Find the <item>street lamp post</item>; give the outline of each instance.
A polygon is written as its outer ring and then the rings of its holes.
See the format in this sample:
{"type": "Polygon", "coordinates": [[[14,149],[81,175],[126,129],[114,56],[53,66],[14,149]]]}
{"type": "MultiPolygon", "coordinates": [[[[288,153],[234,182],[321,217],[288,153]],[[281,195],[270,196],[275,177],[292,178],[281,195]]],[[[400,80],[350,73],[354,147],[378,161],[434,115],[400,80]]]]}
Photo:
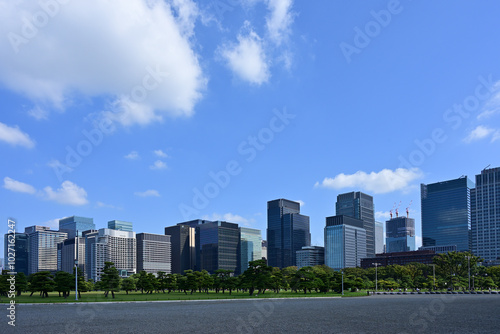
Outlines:
{"type": "Polygon", "coordinates": [[[75,255],[76,253],[75,260],[75,300],[78,301],[78,256],[79,246],[78,241],[79,243],[78,233],[78,229],[76,232],[76,250],[75,255]]]}
{"type": "Polygon", "coordinates": [[[468,278],[469,292],[471,289],[471,284],[470,269],[470,258],[472,257],[468,256],[467,255],[468,263],[468,278]]]}
{"type": "Polygon", "coordinates": [[[433,267],[433,280],[434,284],[433,286],[434,290],[436,288],[435,273],[435,264],[428,264],[433,267]]]}
{"type": "Polygon", "coordinates": [[[342,288],[341,286],[342,292],[342,297],[344,294],[344,272],[343,270],[341,271],[342,275],[342,288]]]}

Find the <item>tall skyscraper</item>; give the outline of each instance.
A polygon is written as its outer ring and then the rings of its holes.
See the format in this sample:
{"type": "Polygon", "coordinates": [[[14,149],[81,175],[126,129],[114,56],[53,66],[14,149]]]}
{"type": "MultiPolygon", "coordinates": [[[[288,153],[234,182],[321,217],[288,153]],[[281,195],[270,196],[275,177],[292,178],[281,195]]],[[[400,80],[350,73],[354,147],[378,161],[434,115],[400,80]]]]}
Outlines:
{"type": "Polygon", "coordinates": [[[481,170],[481,174],[476,175],[476,188],[471,190],[471,212],[472,242],[472,250],[473,254],[482,258],[488,264],[500,264],[500,167],[481,170]]]}
{"type": "Polygon", "coordinates": [[[375,222],[375,250],[376,254],[384,253],[385,249],[384,239],[383,224],[382,222],[375,222]]]}
{"type": "Polygon", "coordinates": [[[402,216],[396,217],[386,221],[386,253],[401,252],[412,251],[416,250],[415,229],[415,221],[413,218],[409,218],[402,216]]]}
{"type": "Polygon", "coordinates": [[[171,247],[170,236],[146,233],[140,233],[136,235],[137,243],[137,272],[144,271],[155,274],[159,272],[171,273],[171,247]]]}
{"type": "Polygon", "coordinates": [[[27,276],[29,273],[29,244],[28,235],[25,233],[16,233],[14,234],[5,234],[4,241],[4,259],[3,268],[8,270],[12,272],[23,272],[27,276]],[[14,262],[13,264],[14,268],[15,269],[11,270],[8,260],[9,260],[9,245],[13,245],[9,240],[14,240],[14,247],[10,247],[14,252],[14,262]]]}
{"type": "Polygon", "coordinates": [[[86,262],[90,272],[90,278],[96,281],[100,281],[105,262],[113,262],[115,266],[118,270],[121,277],[128,277],[136,273],[136,236],[135,232],[122,231],[113,229],[108,229],[104,228],[97,231],[99,232],[90,232],[86,234],[86,262]]]}
{"type": "Polygon", "coordinates": [[[284,199],[276,199],[278,200],[268,201],[268,207],[267,211],[268,217],[267,240],[268,244],[268,266],[283,268],[296,265],[296,252],[306,246],[310,246],[311,237],[310,232],[309,217],[300,214],[300,203],[284,199]]]}
{"type": "Polygon", "coordinates": [[[165,235],[170,235],[171,247],[171,260],[172,265],[171,269],[172,273],[184,274],[184,270],[195,270],[196,266],[196,256],[195,233],[195,228],[187,225],[180,224],[175,226],[165,227],[165,235]]]}
{"type": "Polygon", "coordinates": [[[342,215],[327,217],[324,232],[325,254],[325,264],[335,270],[341,270],[348,267],[360,267],[361,259],[367,257],[366,246],[367,248],[366,237],[366,232],[363,227],[364,223],[362,220],[342,215]]]}
{"type": "Polygon", "coordinates": [[[338,195],[336,205],[336,215],[343,215],[359,219],[363,221],[363,227],[366,231],[366,237],[367,243],[366,247],[367,251],[367,256],[371,257],[375,256],[375,221],[374,210],[373,197],[361,192],[351,192],[338,195]]]}
{"type": "Polygon", "coordinates": [[[470,192],[474,187],[474,183],[465,176],[460,178],[431,184],[421,184],[421,205],[422,235],[423,247],[438,246],[456,246],[458,251],[470,251],[471,245],[470,235],[471,231],[470,192]]]}
{"type": "Polygon", "coordinates": [[[244,227],[240,227],[240,254],[239,273],[243,273],[248,267],[249,261],[253,261],[258,260],[262,258],[262,242],[261,231],[257,229],[248,228],[244,227]]]}
{"type": "Polygon", "coordinates": [[[133,225],[131,222],[127,222],[118,220],[113,220],[108,222],[108,229],[112,229],[116,230],[132,232],[133,230],[133,225]]]}
{"type": "Polygon", "coordinates": [[[262,258],[267,260],[268,256],[267,249],[267,240],[263,240],[262,243],[262,258]]]}
{"type": "Polygon", "coordinates": [[[63,242],[57,244],[57,270],[72,273],[75,265],[75,260],[78,253],[78,266],[81,271],[85,274],[85,238],[81,237],[73,237],[73,238],[64,240],[63,242]]]}
{"type": "Polygon", "coordinates": [[[73,216],[65,218],[59,220],[59,231],[67,233],[69,239],[76,237],[76,233],[78,230],[78,234],[81,238],[83,231],[95,229],[95,225],[92,218],[81,217],[77,216],[73,216]]]}
{"type": "Polygon", "coordinates": [[[25,233],[28,234],[29,246],[29,274],[31,274],[43,271],[47,271],[56,272],[58,268],[57,267],[58,261],[57,244],[67,239],[67,233],[63,232],[55,231],[50,230],[50,227],[36,226],[25,227],[25,233]]]}

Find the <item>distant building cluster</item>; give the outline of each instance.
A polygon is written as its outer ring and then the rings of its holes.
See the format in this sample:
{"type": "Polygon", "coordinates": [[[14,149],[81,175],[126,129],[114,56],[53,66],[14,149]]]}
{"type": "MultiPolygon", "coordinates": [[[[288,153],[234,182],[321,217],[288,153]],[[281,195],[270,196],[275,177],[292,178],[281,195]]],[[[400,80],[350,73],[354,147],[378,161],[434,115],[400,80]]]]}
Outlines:
{"type": "MultiPolygon", "coordinates": [[[[468,251],[484,259],[483,265],[495,265],[500,263],[500,168],[483,169],[475,179],[475,184],[465,176],[453,180],[421,185],[422,248],[416,250],[415,220],[408,215],[400,216],[396,208],[396,216],[386,221],[386,234],[384,243],[383,223],[375,221],[373,197],[360,191],[339,194],[335,205],[336,215],[325,218],[324,237],[324,247],[311,245],[310,218],[300,213],[300,203],[285,199],[278,199],[267,202],[267,240],[262,240],[261,231],[225,221],[193,220],[166,227],[163,234],[139,233],[133,232],[133,223],[116,220],[109,221],[107,228],[96,229],[92,218],[74,216],[59,220],[59,230],[55,231],[46,226],[29,226],[23,233],[15,233],[15,250],[16,254],[15,271],[30,274],[42,271],[64,271],[72,273],[76,265],[87,278],[99,282],[105,262],[113,262],[123,278],[141,271],[155,274],[159,272],[183,274],[185,270],[207,270],[210,274],[219,269],[229,270],[238,275],[246,270],[250,261],[267,258],[268,265],[281,268],[291,266],[304,267],[324,264],[336,270],[351,267],[369,267],[377,265],[405,264],[413,262],[430,263],[436,254],[452,251],[468,251]]],[[[7,258],[7,233],[5,239],[5,253],[7,258]]]]}

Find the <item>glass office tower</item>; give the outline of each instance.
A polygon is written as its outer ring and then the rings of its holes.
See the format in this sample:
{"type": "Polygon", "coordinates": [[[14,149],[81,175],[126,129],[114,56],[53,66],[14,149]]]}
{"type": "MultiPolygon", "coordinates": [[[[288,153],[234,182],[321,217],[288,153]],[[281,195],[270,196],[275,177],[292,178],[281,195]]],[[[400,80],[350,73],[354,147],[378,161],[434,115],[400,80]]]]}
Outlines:
{"type": "Polygon", "coordinates": [[[17,233],[13,234],[5,234],[4,241],[4,261],[3,268],[11,272],[23,272],[27,276],[29,273],[29,255],[28,251],[29,245],[28,235],[25,233],[17,233]],[[12,271],[8,262],[9,256],[9,250],[8,246],[12,244],[8,241],[13,239],[15,243],[13,248],[10,249],[15,252],[14,255],[15,260],[14,263],[14,268],[12,271]]]}
{"type": "Polygon", "coordinates": [[[473,254],[484,259],[485,263],[495,265],[500,263],[500,168],[485,169],[478,175],[476,175],[476,188],[471,190],[471,208],[472,250],[473,254]]]}
{"type": "Polygon", "coordinates": [[[391,219],[386,222],[386,253],[412,251],[416,250],[415,227],[415,219],[409,218],[402,216],[404,217],[398,217],[391,219]]]}
{"type": "Polygon", "coordinates": [[[64,232],[68,234],[68,239],[74,238],[76,235],[76,231],[78,231],[78,236],[82,236],[83,231],[91,230],[95,229],[95,225],[92,218],[81,217],[77,216],[73,216],[65,218],[59,220],[59,231],[64,232]]]}
{"type": "Polygon", "coordinates": [[[133,232],[133,225],[131,222],[127,222],[118,220],[113,220],[108,222],[108,229],[111,229],[123,231],[133,232]]]}
{"type": "Polygon", "coordinates": [[[375,221],[374,210],[373,197],[361,192],[351,192],[338,195],[336,205],[336,215],[343,215],[359,219],[363,221],[363,227],[366,231],[366,242],[367,256],[371,257],[375,256],[375,221]]]}
{"type": "Polygon", "coordinates": [[[460,178],[431,184],[421,184],[421,201],[422,235],[423,247],[438,246],[456,246],[457,251],[469,251],[471,248],[471,241],[470,237],[471,229],[470,192],[474,187],[474,183],[465,176],[460,178]]]}
{"type": "Polygon", "coordinates": [[[58,268],[58,257],[57,244],[67,239],[67,233],[63,232],[55,231],[50,230],[50,227],[40,226],[35,226],[25,227],[25,233],[28,234],[29,246],[29,274],[45,271],[56,272],[58,268]]]}
{"type": "Polygon", "coordinates": [[[300,214],[300,203],[284,199],[276,199],[278,200],[268,201],[268,208],[267,212],[268,218],[267,238],[268,246],[268,266],[283,268],[296,265],[296,252],[306,246],[310,246],[310,242],[311,238],[309,224],[309,217],[300,214]]]}
{"type": "Polygon", "coordinates": [[[240,227],[240,260],[239,269],[242,274],[248,267],[248,262],[258,260],[262,258],[262,242],[261,231],[257,229],[248,228],[244,227],[240,227]]]}

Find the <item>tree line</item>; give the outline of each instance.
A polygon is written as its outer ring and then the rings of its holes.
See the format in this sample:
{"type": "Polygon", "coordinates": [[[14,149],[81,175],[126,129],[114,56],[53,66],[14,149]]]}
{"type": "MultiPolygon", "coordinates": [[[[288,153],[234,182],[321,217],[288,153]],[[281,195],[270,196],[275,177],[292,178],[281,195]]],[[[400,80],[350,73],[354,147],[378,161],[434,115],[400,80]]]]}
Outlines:
{"type": "MultiPolygon", "coordinates": [[[[106,298],[110,294],[114,298],[115,292],[123,291],[127,294],[132,291],[139,291],[144,294],[180,292],[185,294],[202,293],[226,293],[231,294],[235,291],[245,292],[250,295],[263,294],[270,290],[276,293],[287,291],[310,293],[314,291],[323,293],[365,289],[371,290],[412,289],[469,289],[469,271],[471,289],[486,289],[500,287],[500,266],[486,267],[477,265],[483,260],[466,252],[451,252],[446,254],[440,254],[434,258],[432,265],[416,263],[364,269],[360,268],[345,268],[342,272],[333,270],[325,265],[299,268],[295,267],[275,268],[268,266],[265,260],[250,261],[248,269],[242,275],[234,276],[232,271],[220,269],[211,275],[205,270],[199,271],[187,270],[182,274],[168,274],[160,271],[156,275],[142,271],[127,278],[121,278],[117,269],[112,262],[106,262],[102,271],[101,280],[94,283],[90,280],[85,281],[80,269],[78,276],[78,293],[92,291],[103,291],[106,298]]],[[[61,297],[66,298],[75,288],[75,274],[59,271],[53,275],[49,272],[40,272],[26,276],[22,273],[18,273],[16,279],[16,290],[18,295],[26,291],[33,293],[39,292],[41,297],[48,297],[48,292],[57,291],[61,297]]],[[[6,295],[9,288],[7,270],[0,278],[0,295],[6,295]]]]}

